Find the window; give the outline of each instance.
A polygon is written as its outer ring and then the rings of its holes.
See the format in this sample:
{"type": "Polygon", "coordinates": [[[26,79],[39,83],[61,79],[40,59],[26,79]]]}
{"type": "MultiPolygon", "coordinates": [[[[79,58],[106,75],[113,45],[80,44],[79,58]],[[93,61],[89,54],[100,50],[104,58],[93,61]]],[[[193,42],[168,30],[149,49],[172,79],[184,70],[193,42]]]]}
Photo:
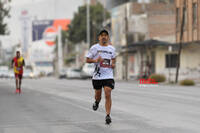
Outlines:
{"type": "Polygon", "coordinates": [[[196,28],[197,26],[197,3],[193,3],[193,28],[196,28]]]}
{"type": "Polygon", "coordinates": [[[177,63],[178,57],[178,55],[176,54],[167,54],[165,57],[165,63],[166,61],[165,65],[166,63],[166,68],[175,68],[177,63]]]}

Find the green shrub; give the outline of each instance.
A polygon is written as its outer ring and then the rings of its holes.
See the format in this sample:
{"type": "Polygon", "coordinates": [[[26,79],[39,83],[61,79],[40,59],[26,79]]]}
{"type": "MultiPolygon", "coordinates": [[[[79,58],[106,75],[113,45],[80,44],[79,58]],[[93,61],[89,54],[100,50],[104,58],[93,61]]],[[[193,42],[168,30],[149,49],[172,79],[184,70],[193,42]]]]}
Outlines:
{"type": "Polygon", "coordinates": [[[164,75],[160,74],[151,74],[153,75],[149,75],[151,76],[148,78],[153,79],[157,82],[165,82],[166,78],[164,75]]]}
{"type": "Polygon", "coordinates": [[[185,80],[180,81],[180,85],[187,86],[191,86],[195,85],[195,82],[194,81],[189,79],[185,79],[185,80]]]}

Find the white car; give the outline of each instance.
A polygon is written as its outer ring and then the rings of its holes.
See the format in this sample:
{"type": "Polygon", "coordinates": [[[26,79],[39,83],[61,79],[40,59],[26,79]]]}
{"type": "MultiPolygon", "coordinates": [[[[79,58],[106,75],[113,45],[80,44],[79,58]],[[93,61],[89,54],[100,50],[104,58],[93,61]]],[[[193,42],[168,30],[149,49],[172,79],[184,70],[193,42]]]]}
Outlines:
{"type": "Polygon", "coordinates": [[[81,70],[79,69],[70,68],[68,69],[67,69],[66,73],[66,77],[70,79],[80,79],[81,77],[81,70]]]}
{"type": "Polygon", "coordinates": [[[14,78],[15,76],[14,72],[11,68],[11,70],[9,70],[9,78],[14,78]]]}
{"type": "Polygon", "coordinates": [[[8,66],[0,66],[0,78],[8,78],[9,76],[9,71],[8,66]]]}
{"type": "Polygon", "coordinates": [[[95,68],[94,64],[85,63],[82,69],[82,78],[91,78],[93,75],[93,71],[94,73],[95,68]]]}
{"type": "Polygon", "coordinates": [[[0,70],[0,78],[8,78],[9,76],[9,71],[7,70],[0,70]]]}
{"type": "Polygon", "coordinates": [[[33,72],[29,69],[25,69],[23,73],[23,77],[26,78],[34,78],[33,72]]]}

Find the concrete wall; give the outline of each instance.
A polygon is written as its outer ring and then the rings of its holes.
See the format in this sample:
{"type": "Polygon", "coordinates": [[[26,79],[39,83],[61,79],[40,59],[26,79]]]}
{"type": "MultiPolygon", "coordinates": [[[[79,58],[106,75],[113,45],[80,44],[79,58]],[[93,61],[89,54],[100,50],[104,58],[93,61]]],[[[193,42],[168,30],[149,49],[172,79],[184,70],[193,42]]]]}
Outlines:
{"type": "Polygon", "coordinates": [[[171,14],[159,15],[160,14],[156,15],[157,14],[148,16],[148,21],[149,33],[149,37],[152,38],[159,37],[163,37],[167,36],[174,35],[175,38],[175,26],[176,28],[175,14],[171,14]]]}
{"type": "Polygon", "coordinates": [[[115,78],[115,79],[122,80],[123,78],[123,70],[122,72],[123,68],[123,60],[122,56],[117,56],[116,64],[116,68],[114,70],[115,74],[114,72],[115,78]]]}
{"type": "Polygon", "coordinates": [[[141,56],[139,52],[137,52],[135,53],[129,54],[128,57],[128,79],[136,79],[140,74],[141,59],[141,56]]]}
{"type": "MultiPolygon", "coordinates": [[[[125,13],[125,8],[126,4],[124,5],[123,5],[116,7],[112,9],[111,13],[112,19],[111,17],[112,29],[112,34],[111,41],[112,39],[112,44],[116,49],[117,54],[119,54],[121,51],[121,47],[126,45],[125,27],[125,21],[124,23],[125,13]]],[[[118,55],[116,60],[115,77],[117,79],[123,79],[124,75],[124,71],[123,59],[122,55],[118,55]]]]}
{"type": "MultiPolygon", "coordinates": [[[[200,77],[200,53],[200,45],[189,45],[191,46],[184,47],[184,48],[182,51],[181,56],[180,69],[179,73],[180,75],[179,80],[188,78],[195,79],[199,79],[200,77]]],[[[176,69],[177,68],[166,68],[165,55],[171,53],[177,53],[175,52],[169,52],[167,48],[165,49],[161,48],[163,49],[157,49],[156,52],[156,67],[155,65],[156,73],[166,74],[165,75],[169,80],[169,77],[174,80],[175,79],[176,69]]]]}

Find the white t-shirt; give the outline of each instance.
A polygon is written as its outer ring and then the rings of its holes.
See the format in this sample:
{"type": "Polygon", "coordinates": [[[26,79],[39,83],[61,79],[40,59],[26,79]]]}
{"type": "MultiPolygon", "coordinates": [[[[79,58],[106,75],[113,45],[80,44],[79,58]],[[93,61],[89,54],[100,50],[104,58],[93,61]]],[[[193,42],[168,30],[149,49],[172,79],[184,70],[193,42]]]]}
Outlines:
{"type": "Polygon", "coordinates": [[[100,44],[96,44],[92,46],[89,51],[87,55],[85,56],[88,58],[93,59],[97,59],[100,55],[103,60],[102,62],[98,63],[94,63],[95,65],[95,70],[93,75],[93,79],[97,80],[106,79],[113,79],[113,69],[111,68],[112,60],[113,59],[116,57],[115,48],[111,45],[105,46],[101,46],[100,44]]]}

